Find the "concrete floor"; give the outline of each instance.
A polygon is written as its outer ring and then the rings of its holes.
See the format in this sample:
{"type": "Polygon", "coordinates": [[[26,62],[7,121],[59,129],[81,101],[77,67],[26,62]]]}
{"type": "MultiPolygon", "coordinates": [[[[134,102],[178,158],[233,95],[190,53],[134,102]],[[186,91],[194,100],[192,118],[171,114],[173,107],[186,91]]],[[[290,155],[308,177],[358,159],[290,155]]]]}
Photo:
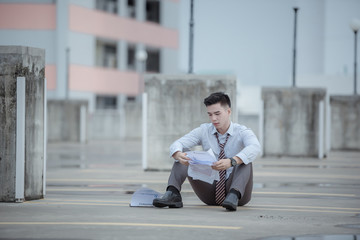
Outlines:
{"type": "Polygon", "coordinates": [[[326,160],[306,158],[258,158],[254,164],[254,187],[253,198],[247,206],[238,208],[237,212],[228,212],[222,208],[206,206],[198,200],[187,181],[182,192],[184,208],[178,209],[161,209],[146,207],[129,207],[133,191],[145,186],[160,192],[164,192],[169,172],[144,172],[141,168],[141,141],[116,142],[92,142],[85,145],[65,143],[48,144],[47,181],[47,193],[45,199],[20,203],[0,203],[0,239],[178,239],[182,238],[199,240],[204,239],[319,239],[360,240],[360,152],[331,152],[326,160]]]}

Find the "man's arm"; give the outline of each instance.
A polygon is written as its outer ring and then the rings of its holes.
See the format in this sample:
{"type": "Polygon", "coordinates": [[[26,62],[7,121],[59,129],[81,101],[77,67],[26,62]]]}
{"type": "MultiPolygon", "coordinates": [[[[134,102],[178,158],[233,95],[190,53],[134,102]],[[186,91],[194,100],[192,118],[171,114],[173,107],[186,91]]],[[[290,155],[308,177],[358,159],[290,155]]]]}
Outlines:
{"type": "Polygon", "coordinates": [[[186,149],[189,149],[193,147],[201,144],[201,137],[202,131],[201,127],[198,127],[179,139],[172,143],[170,147],[170,157],[174,157],[174,154],[177,152],[183,152],[185,148],[186,149]]]}
{"type": "MultiPolygon", "coordinates": [[[[241,151],[231,158],[233,158],[236,160],[237,164],[243,164],[241,163],[247,164],[253,161],[254,161],[261,151],[261,147],[259,142],[256,136],[251,129],[246,129],[241,133],[242,135],[243,142],[245,146],[241,151]]],[[[211,167],[215,170],[225,170],[228,168],[232,167],[230,158],[225,158],[227,159],[221,159],[214,163],[215,164],[211,167]]]]}
{"type": "Polygon", "coordinates": [[[245,130],[241,133],[242,135],[243,142],[245,147],[237,154],[236,155],[242,163],[247,164],[254,161],[256,158],[261,152],[261,146],[256,136],[253,132],[252,130],[248,129],[246,130],[245,130]]]}

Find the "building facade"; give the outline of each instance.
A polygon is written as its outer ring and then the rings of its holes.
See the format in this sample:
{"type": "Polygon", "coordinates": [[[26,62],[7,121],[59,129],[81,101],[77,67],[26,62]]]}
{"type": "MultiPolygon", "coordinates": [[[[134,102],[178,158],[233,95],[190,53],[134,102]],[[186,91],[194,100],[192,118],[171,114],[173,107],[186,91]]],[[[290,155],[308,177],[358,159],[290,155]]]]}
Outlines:
{"type": "Polygon", "coordinates": [[[33,47],[44,48],[46,52],[46,74],[49,99],[80,99],[88,101],[90,113],[98,109],[118,109],[122,102],[132,100],[143,91],[142,72],[161,73],[176,73],[178,69],[178,49],[179,45],[178,20],[178,0],[172,0],[11,0],[0,0],[0,45],[24,45],[33,47]],[[137,59],[137,52],[146,51],[147,55],[146,63],[137,59]]]}

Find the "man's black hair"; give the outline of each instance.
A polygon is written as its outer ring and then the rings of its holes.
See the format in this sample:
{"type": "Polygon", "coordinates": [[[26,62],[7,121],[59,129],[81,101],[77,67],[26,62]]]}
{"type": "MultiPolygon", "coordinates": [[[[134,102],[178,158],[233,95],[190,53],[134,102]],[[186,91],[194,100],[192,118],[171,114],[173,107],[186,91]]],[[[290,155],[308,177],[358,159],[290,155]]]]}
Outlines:
{"type": "Polygon", "coordinates": [[[227,106],[231,108],[231,102],[229,96],[223,92],[214,92],[216,93],[212,93],[211,95],[204,99],[204,103],[206,107],[220,102],[221,106],[227,106]]]}

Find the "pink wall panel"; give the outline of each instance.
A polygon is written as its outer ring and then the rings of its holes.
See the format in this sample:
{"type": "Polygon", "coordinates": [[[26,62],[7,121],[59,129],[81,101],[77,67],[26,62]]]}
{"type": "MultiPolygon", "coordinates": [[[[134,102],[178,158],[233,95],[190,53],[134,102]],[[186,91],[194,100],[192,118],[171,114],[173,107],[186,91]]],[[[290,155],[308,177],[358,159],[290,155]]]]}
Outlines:
{"type": "Polygon", "coordinates": [[[118,94],[120,93],[130,95],[137,95],[139,92],[139,75],[135,73],[131,72],[123,72],[113,69],[91,67],[79,65],[70,65],[70,82],[69,86],[71,91],[86,91],[103,94],[118,94]]]}
{"type": "Polygon", "coordinates": [[[165,47],[177,49],[178,47],[178,34],[177,30],[165,28],[157,24],[145,22],[140,22],[130,19],[123,18],[116,15],[109,14],[99,11],[85,8],[79,6],[71,5],[70,8],[69,20],[70,30],[89,34],[116,40],[126,40],[132,42],[137,42],[156,47],[165,47]]]}
{"type": "Polygon", "coordinates": [[[47,80],[47,89],[50,90],[55,90],[56,88],[56,66],[54,65],[46,65],[45,68],[45,77],[47,80]]]}
{"type": "Polygon", "coordinates": [[[56,8],[55,4],[18,4],[0,3],[0,29],[20,29],[51,30],[56,29],[56,8]]]}

